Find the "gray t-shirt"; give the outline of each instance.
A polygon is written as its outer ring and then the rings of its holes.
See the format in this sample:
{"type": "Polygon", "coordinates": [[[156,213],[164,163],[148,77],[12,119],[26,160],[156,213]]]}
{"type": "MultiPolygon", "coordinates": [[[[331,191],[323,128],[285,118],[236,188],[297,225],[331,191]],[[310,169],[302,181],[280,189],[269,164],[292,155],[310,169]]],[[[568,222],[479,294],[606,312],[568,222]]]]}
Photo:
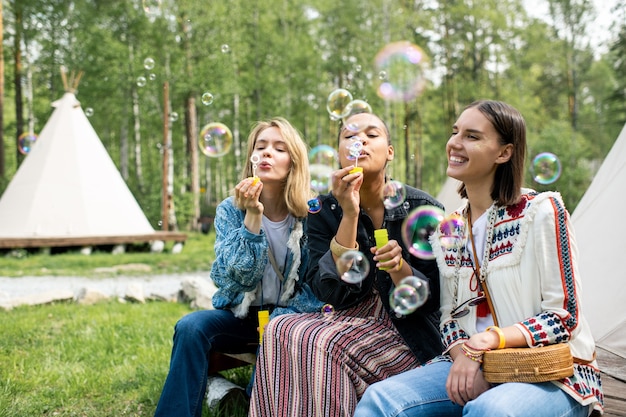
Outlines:
{"type": "MultiPolygon", "coordinates": [[[[269,244],[269,247],[273,253],[277,266],[281,273],[285,274],[285,267],[288,255],[287,242],[289,238],[290,232],[293,227],[295,219],[290,213],[286,218],[277,222],[273,222],[263,215],[262,220],[262,226],[269,244]]],[[[284,303],[279,303],[279,298],[282,291],[281,282],[270,262],[268,262],[264,269],[262,300],[260,293],[252,305],[259,306],[262,302],[264,305],[273,304],[284,306],[284,303]]]]}

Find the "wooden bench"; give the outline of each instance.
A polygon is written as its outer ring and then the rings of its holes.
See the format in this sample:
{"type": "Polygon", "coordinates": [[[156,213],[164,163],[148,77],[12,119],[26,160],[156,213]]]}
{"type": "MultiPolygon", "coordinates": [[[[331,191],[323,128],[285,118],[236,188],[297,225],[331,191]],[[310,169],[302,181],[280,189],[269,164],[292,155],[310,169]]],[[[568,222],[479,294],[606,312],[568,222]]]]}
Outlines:
{"type": "Polygon", "coordinates": [[[601,348],[597,347],[597,360],[602,373],[602,383],[605,399],[605,417],[622,416],[626,416],[626,361],[621,357],[605,350],[601,348]]]}
{"type": "Polygon", "coordinates": [[[228,353],[212,352],[209,357],[209,365],[208,374],[212,375],[222,371],[249,365],[256,363],[256,354],[252,353],[230,354],[228,353]]]}

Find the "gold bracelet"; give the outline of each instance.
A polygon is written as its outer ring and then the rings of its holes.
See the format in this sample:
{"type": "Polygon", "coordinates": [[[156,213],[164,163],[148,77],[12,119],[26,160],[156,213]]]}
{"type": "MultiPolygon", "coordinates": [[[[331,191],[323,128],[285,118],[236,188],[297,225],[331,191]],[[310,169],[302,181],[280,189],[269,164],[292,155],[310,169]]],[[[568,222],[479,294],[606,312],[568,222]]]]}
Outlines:
{"type": "Polygon", "coordinates": [[[336,237],[333,237],[331,241],[330,242],[330,249],[332,253],[333,254],[338,257],[342,255],[346,252],[352,250],[358,250],[359,248],[358,242],[357,241],[356,248],[349,248],[341,245],[336,241],[336,237]]]}
{"type": "Polygon", "coordinates": [[[489,326],[484,330],[489,331],[494,331],[498,334],[499,340],[499,344],[497,348],[497,349],[501,349],[505,347],[506,341],[504,333],[499,327],[495,326],[489,326]]]}

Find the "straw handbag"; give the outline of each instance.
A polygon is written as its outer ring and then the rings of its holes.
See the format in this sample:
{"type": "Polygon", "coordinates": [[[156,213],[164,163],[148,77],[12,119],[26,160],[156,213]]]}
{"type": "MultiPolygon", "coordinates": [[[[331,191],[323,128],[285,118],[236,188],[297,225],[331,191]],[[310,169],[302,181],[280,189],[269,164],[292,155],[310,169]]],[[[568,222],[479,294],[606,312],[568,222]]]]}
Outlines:
{"type": "Polygon", "coordinates": [[[573,375],[573,360],[568,343],[559,343],[537,348],[508,348],[486,351],[483,356],[483,375],[487,381],[493,383],[516,382],[542,382],[562,379],[573,375]]]}

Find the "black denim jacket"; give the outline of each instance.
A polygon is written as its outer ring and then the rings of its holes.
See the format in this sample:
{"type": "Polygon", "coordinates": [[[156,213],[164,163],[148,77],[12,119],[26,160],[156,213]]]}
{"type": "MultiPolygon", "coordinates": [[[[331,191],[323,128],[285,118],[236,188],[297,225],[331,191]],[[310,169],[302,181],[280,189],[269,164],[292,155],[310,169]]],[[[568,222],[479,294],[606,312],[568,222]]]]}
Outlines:
{"type": "Polygon", "coordinates": [[[431,291],[429,300],[413,313],[405,316],[399,316],[389,306],[389,296],[394,286],[389,274],[376,268],[370,248],[375,246],[373,222],[363,209],[360,213],[357,232],[357,240],[360,250],[370,261],[370,272],[361,284],[348,284],[339,278],[333,258],[329,248],[331,239],[335,236],[342,216],[342,210],[332,193],[319,197],[322,205],[320,212],[308,215],[307,228],[310,255],[307,280],[314,293],[321,301],[331,304],[337,311],[355,305],[369,296],[375,286],[398,331],[421,363],[425,362],[440,354],[443,350],[439,329],[440,286],[438,269],[435,260],[420,259],[411,255],[401,237],[402,223],[412,210],[421,205],[433,205],[442,208],[441,204],[427,193],[406,185],[407,197],[403,204],[396,208],[385,210],[384,222],[390,239],[396,240],[402,247],[404,260],[410,263],[414,275],[427,280],[431,291]]]}

